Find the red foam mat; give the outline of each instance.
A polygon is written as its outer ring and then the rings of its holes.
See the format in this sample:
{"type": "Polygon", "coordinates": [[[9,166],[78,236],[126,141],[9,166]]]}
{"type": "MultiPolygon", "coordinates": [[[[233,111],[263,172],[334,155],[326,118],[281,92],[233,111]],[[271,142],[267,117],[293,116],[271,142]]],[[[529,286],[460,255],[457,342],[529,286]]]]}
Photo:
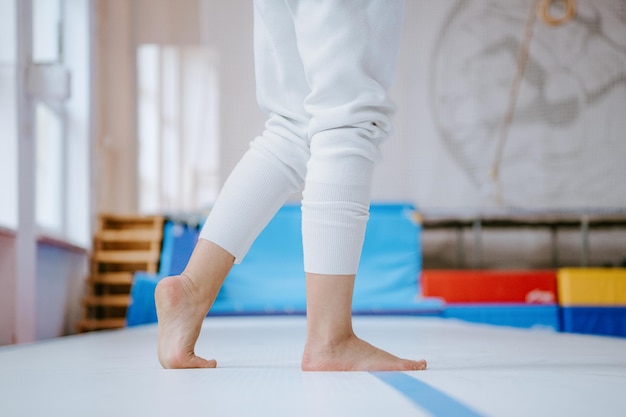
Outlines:
{"type": "Polygon", "coordinates": [[[551,270],[515,271],[465,270],[424,270],[421,275],[421,282],[422,292],[425,297],[439,297],[450,303],[488,303],[492,302],[501,303],[505,302],[543,304],[555,304],[557,300],[557,290],[556,271],[551,270]]]}

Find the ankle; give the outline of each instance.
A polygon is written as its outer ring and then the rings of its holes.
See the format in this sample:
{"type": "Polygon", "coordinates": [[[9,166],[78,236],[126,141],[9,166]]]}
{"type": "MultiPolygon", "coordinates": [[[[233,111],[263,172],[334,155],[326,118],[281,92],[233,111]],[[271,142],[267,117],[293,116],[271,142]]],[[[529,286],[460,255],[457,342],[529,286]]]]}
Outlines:
{"type": "Polygon", "coordinates": [[[202,294],[202,288],[197,279],[193,277],[190,273],[185,270],[177,277],[180,281],[182,286],[184,287],[185,293],[191,296],[196,296],[202,294]]]}
{"type": "Polygon", "coordinates": [[[305,346],[305,350],[316,351],[332,351],[357,338],[351,328],[346,330],[338,331],[326,332],[308,331],[305,346]]]}
{"type": "Polygon", "coordinates": [[[202,300],[213,299],[219,290],[219,286],[216,291],[213,287],[210,279],[203,279],[186,270],[177,277],[184,289],[185,293],[194,300],[202,300]]]}
{"type": "Polygon", "coordinates": [[[180,275],[175,276],[175,279],[183,289],[186,294],[196,299],[209,300],[213,301],[216,297],[220,289],[234,262],[234,257],[224,249],[213,243],[204,239],[199,239],[189,260],[185,268],[180,275]]]}

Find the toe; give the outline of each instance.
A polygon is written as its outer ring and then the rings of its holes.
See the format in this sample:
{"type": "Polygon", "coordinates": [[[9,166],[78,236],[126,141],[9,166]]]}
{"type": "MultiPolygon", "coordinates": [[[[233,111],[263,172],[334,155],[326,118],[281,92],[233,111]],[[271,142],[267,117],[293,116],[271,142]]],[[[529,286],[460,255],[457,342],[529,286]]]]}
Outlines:
{"type": "Polygon", "coordinates": [[[215,359],[207,360],[199,357],[195,357],[197,358],[193,361],[193,368],[215,368],[217,367],[217,363],[215,359]]]}
{"type": "Polygon", "coordinates": [[[425,360],[421,360],[419,361],[414,361],[412,370],[423,370],[427,369],[427,363],[425,360]]]}

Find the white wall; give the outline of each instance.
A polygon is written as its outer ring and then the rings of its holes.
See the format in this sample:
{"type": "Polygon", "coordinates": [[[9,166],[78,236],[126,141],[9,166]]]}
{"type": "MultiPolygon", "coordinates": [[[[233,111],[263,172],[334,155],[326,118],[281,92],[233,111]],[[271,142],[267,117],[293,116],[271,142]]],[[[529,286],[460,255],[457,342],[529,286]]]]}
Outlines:
{"type": "Polygon", "coordinates": [[[95,74],[97,78],[95,87],[98,106],[96,134],[93,145],[94,149],[95,179],[96,191],[94,212],[98,213],[107,212],[134,213],[137,208],[137,178],[136,157],[137,147],[135,117],[135,101],[134,96],[135,88],[133,34],[133,3],[125,0],[104,0],[96,2],[97,28],[95,43],[98,69],[95,74]]]}
{"type": "Polygon", "coordinates": [[[256,102],[253,51],[253,31],[252,2],[244,0],[225,1],[215,0],[202,0],[203,18],[202,23],[204,43],[215,50],[218,57],[220,84],[219,112],[221,133],[220,141],[220,171],[223,182],[246,150],[250,141],[262,131],[265,119],[256,102]]]}
{"type": "Polygon", "coordinates": [[[88,257],[86,252],[52,243],[39,243],[37,248],[36,313],[36,336],[37,340],[47,339],[75,333],[78,320],[82,318],[81,300],[84,295],[86,278],[88,273],[88,257]]]}
{"type": "MultiPolygon", "coordinates": [[[[62,244],[46,241],[38,243],[37,248],[36,292],[35,297],[36,301],[35,322],[35,340],[42,340],[76,333],[75,324],[82,316],[81,299],[84,294],[85,280],[88,270],[88,257],[86,252],[80,249],[62,244]]],[[[12,232],[0,229],[0,346],[15,343],[15,302],[15,282],[16,276],[15,259],[15,237],[12,232]]]]}
{"type": "MultiPolygon", "coordinates": [[[[438,206],[444,203],[436,200],[432,197],[440,194],[436,190],[442,187],[442,166],[446,177],[454,179],[445,183],[445,194],[450,195],[458,195],[465,192],[470,186],[461,173],[459,168],[444,150],[441,141],[436,140],[438,134],[434,123],[430,97],[431,73],[429,64],[433,54],[433,46],[438,33],[438,26],[452,7],[457,3],[452,1],[434,2],[407,0],[406,5],[406,13],[399,69],[399,81],[391,93],[399,103],[398,136],[403,136],[405,147],[396,155],[408,169],[397,177],[406,181],[406,189],[402,197],[414,202],[421,207],[426,206],[438,206]]],[[[393,166],[400,165],[398,160],[389,160],[388,169],[393,171],[393,166]]]]}

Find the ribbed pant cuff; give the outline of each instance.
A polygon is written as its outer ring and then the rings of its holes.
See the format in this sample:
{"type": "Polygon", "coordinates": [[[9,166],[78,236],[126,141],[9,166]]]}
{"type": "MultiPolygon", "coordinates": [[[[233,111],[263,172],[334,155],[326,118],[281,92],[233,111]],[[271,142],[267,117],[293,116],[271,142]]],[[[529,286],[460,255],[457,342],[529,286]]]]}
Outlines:
{"type": "Polygon", "coordinates": [[[312,183],[308,183],[303,194],[302,213],[302,227],[305,271],[310,273],[334,275],[349,275],[356,274],[360,259],[369,212],[370,187],[362,185],[343,185],[312,183]]]}

